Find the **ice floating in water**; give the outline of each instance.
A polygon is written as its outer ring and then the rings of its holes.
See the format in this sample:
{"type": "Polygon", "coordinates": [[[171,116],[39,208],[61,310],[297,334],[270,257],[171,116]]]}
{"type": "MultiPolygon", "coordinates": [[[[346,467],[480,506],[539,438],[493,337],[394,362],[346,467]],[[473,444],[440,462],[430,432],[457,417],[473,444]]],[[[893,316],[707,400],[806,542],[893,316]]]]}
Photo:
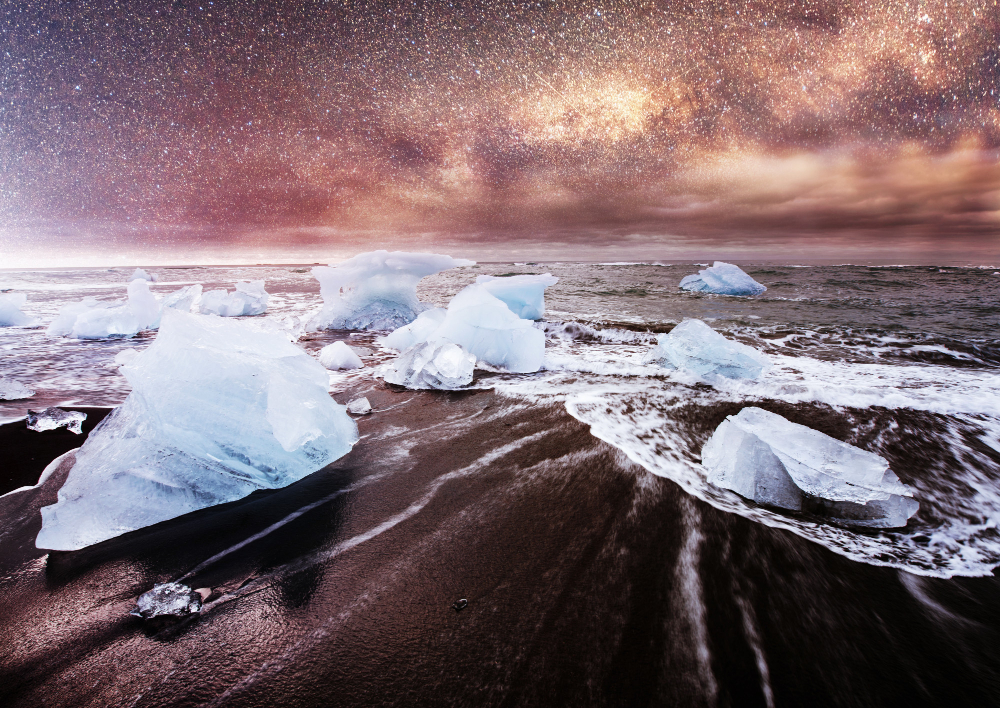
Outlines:
{"type": "Polygon", "coordinates": [[[129,279],[130,281],[137,280],[142,280],[150,282],[155,282],[157,279],[157,277],[148,273],[144,270],[140,268],[136,268],[136,269],[130,277],[129,279]]]}
{"type": "Polygon", "coordinates": [[[200,594],[188,586],[181,583],[170,582],[156,585],[149,591],[139,597],[135,608],[130,614],[147,619],[166,616],[183,617],[200,612],[202,605],[202,598],[200,594]]]}
{"type": "Polygon", "coordinates": [[[417,300],[416,285],[424,277],[455,267],[473,265],[474,261],[453,258],[449,256],[423,253],[391,252],[380,250],[361,254],[335,266],[313,268],[312,273],[319,280],[324,305],[309,321],[307,329],[394,330],[413,321],[428,305],[417,300]]]}
{"type": "Polygon", "coordinates": [[[0,376],[0,400],[17,400],[29,398],[35,395],[35,391],[16,381],[6,377],[0,376]]]}
{"type": "Polygon", "coordinates": [[[476,357],[458,345],[447,341],[435,341],[416,344],[406,350],[390,364],[384,376],[386,382],[412,389],[431,389],[450,390],[459,389],[471,383],[476,362],[476,357]]]}
{"type": "Polygon", "coordinates": [[[446,308],[432,308],[423,312],[412,322],[395,330],[388,335],[378,339],[378,343],[386,347],[400,351],[404,351],[415,344],[426,341],[440,326],[443,322],[447,313],[446,308]]]}
{"type": "Polygon", "coordinates": [[[726,488],[759,503],[792,510],[807,510],[849,525],[876,528],[903,527],[919,508],[919,503],[912,499],[913,490],[899,481],[884,458],[855,447],[756,407],[749,407],[723,421],[702,450],[702,463],[709,473],[709,483],[726,488]]]}
{"type": "Polygon", "coordinates": [[[63,307],[46,332],[52,336],[68,336],[79,339],[130,338],[142,330],[157,328],[160,315],[160,306],[151,292],[147,281],[139,279],[128,282],[128,301],[123,304],[102,303],[91,297],[63,307]]]}
{"type": "Polygon", "coordinates": [[[82,422],[88,417],[85,413],[77,411],[65,411],[56,407],[52,407],[39,411],[29,410],[26,419],[27,429],[40,432],[65,427],[71,432],[78,434],[82,433],[82,422]]]}
{"type": "Polygon", "coordinates": [[[504,302],[512,312],[523,319],[532,320],[540,320],[544,315],[545,308],[544,295],[545,289],[557,283],[559,279],[549,273],[537,275],[521,275],[502,277],[483,275],[477,277],[476,283],[482,285],[492,294],[504,302]]]}
{"type": "Polygon", "coordinates": [[[162,302],[163,309],[170,308],[177,309],[183,311],[190,311],[191,307],[201,296],[203,288],[201,284],[195,284],[183,287],[165,296],[162,302]]]}
{"type": "Polygon", "coordinates": [[[748,296],[757,295],[765,292],[767,288],[754,280],[736,265],[716,261],[712,267],[702,270],[697,274],[688,275],[681,280],[679,287],[683,290],[740,296],[748,296]]]}
{"type": "Polygon", "coordinates": [[[246,282],[237,282],[233,293],[228,293],[223,289],[208,291],[203,294],[200,303],[200,312],[204,314],[211,314],[227,317],[249,316],[262,314],[266,311],[269,295],[265,290],[263,280],[246,282]]]}
{"type": "Polygon", "coordinates": [[[118,367],[129,364],[139,353],[139,351],[133,348],[126,348],[116,354],[114,358],[114,363],[116,367],[118,367]]]}
{"type": "Polygon", "coordinates": [[[355,369],[363,367],[363,363],[357,353],[343,341],[338,341],[322,348],[319,353],[318,359],[321,364],[328,369],[333,370],[342,370],[355,369]]]}
{"type": "Polygon", "coordinates": [[[26,304],[27,298],[25,294],[21,293],[16,293],[12,294],[0,294],[0,327],[13,326],[28,326],[36,324],[37,319],[31,316],[24,314],[21,310],[26,304]]]}
{"type": "Polygon", "coordinates": [[[321,364],[279,333],[248,322],[166,310],[156,341],[121,370],[133,388],[125,402],[108,416],[81,447],[56,504],[42,508],[43,526],[35,544],[42,549],[73,550],[205,507],[242,498],[254,490],[279,488],[302,478],[347,453],[357,440],[357,428],[344,409],[327,394],[328,374],[321,364]]]}
{"type": "Polygon", "coordinates": [[[720,375],[729,378],[740,378],[755,379],[770,368],[771,364],[767,357],[753,348],[726,338],[698,319],[689,319],[681,323],[668,333],[659,335],[655,346],[647,357],[653,361],[659,361],[665,366],[691,371],[699,376],[720,375]]]}
{"type": "Polygon", "coordinates": [[[348,413],[355,415],[364,415],[372,413],[372,406],[366,397],[351,400],[346,406],[348,413]]]}

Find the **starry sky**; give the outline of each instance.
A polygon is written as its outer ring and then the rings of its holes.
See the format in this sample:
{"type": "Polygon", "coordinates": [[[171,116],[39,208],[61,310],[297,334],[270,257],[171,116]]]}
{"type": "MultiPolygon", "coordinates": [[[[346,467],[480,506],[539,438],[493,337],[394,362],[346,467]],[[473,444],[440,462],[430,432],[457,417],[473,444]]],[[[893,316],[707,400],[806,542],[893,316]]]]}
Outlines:
{"type": "Polygon", "coordinates": [[[850,0],[459,2],[349,0],[169,2],[154,0],[57,3],[25,0],[0,7],[0,245],[10,253],[74,243],[101,250],[143,247],[172,251],[208,244],[258,252],[297,248],[357,250],[366,245],[428,246],[437,242],[552,254],[668,252],[682,242],[763,255],[787,251],[830,255],[874,249],[1000,255],[1000,14],[996,0],[850,0]]]}

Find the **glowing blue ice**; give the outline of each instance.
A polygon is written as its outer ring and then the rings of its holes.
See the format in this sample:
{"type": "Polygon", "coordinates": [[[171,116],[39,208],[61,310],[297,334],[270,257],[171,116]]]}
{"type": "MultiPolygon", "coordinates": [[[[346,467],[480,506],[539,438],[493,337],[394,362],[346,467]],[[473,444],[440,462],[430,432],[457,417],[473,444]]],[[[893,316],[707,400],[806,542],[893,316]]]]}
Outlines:
{"type": "Polygon", "coordinates": [[[727,339],[700,320],[690,319],[681,323],[668,333],[659,335],[656,346],[651,350],[648,358],[669,367],[686,370],[703,377],[717,375],[729,378],[757,378],[771,368],[771,363],[765,355],[749,346],[727,339]]]}
{"type": "Polygon", "coordinates": [[[702,270],[697,274],[688,275],[681,280],[679,287],[684,290],[738,296],[748,296],[757,295],[764,292],[768,289],[753,279],[737,266],[732,264],[716,261],[712,267],[702,270]]]}
{"type": "Polygon", "coordinates": [[[540,320],[544,316],[545,306],[544,295],[545,289],[557,283],[559,279],[549,273],[537,275],[521,275],[502,277],[483,275],[477,277],[476,283],[482,285],[492,294],[504,302],[512,312],[523,319],[532,320],[540,320]]]}

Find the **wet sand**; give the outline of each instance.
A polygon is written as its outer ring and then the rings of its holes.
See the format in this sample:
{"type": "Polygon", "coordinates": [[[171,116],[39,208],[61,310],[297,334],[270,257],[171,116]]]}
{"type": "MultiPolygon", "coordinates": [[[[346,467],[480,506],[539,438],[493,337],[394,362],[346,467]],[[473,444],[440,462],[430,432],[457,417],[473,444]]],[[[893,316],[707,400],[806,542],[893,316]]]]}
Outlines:
{"type": "MultiPolygon", "coordinates": [[[[53,502],[72,456],[40,488],[0,498],[0,705],[186,706],[561,705],[993,705],[1000,694],[1000,584],[991,578],[935,580],[851,561],[794,535],[718,511],[632,463],[557,406],[539,407],[484,391],[456,393],[399,391],[373,386],[336,394],[340,402],[365,394],[377,411],[358,420],[362,439],[349,455],[298,483],[156,525],[75,553],[47,553],[33,548],[42,506],[53,502]],[[182,624],[154,629],[128,614],[137,596],[159,582],[178,580],[214,591],[202,615],[182,624]],[[451,607],[460,597],[469,601],[461,612],[451,607]]],[[[32,463],[64,452],[54,441],[32,463]]],[[[0,441],[11,439],[11,426],[2,426],[0,441]]],[[[18,463],[30,453],[14,447],[18,463]]]]}

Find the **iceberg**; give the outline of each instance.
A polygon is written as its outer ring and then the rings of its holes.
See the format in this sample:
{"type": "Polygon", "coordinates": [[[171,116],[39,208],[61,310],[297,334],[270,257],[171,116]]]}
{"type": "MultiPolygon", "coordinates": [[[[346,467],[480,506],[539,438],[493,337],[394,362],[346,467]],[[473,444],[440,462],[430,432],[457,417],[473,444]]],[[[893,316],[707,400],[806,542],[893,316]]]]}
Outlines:
{"type": "Polygon", "coordinates": [[[15,293],[13,294],[0,294],[0,327],[15,326],[30,326],[36,324],[37,319],[31,316],[24,314],[21,310],[25,305],[28,297],[22,293],[15,293]]]}
{"type": "Polygon", "coordinates": [[[401,352],[418,343],[425,341],[438,329],[445,319],[447,312],[446,308],[433,308],[424,311],[412,322],[393,331],[389,334],[376,340],[381,345],[401,352]]]}
{"type": "Polygon", "coordinates": [[[416,294],[416,285],[422,278],[455,267],[474,265],[474,261],[453,258],[449,256],[424,253],[392,252],[381,250],[360,254],[337,265],[314,267],[312,272],[319,282],[324,305],[309,321],[306,329],[395,330],[411,322],[429,306],[419,301],[416,294]]]}
{"type": "Polygon", "coordinates": [[[200,312],[204,314],[212,314],[224,317],[231,317],[260,315],[266,311],[269,295],[265,290],[263,280],[246,282],[237,282],[233,293],[229,293],[224,289],[214,290],[206,292],[202,295],[200,305],[200,312]]]}
{"type": "Polygon", "coordinates": [[[477,277],[476,283],[482,285],[492,294],[504,302],[512,312],[522,319],[533,320],[540,320],[544,315],[545,308],[544,295],[545,289],[557,283],[559,278],[547,273],[538,275],[522,275],[499,277],[484,275],[477,277]]]}
{"type": "Polygon", "coordinates": [[[12,379],[0,375],[0,400],[15,400],[26,399],[34,396],[35,391],[12,379]]]}
{"type": "Polygon", "coordinates": [[[355,423],[327,393],[328,375],[322,365],[280,333],[246,321],[210,317],[167,309],[156,341],[120,369],[133,388],[127,399],[94,430],[79,451],[55,504],[42,508],[43,525],[35,543],[41,549],[74,550],[205,507],[239,499],[256,490],[280,488],[302,478],[348,453],[359,437],[355,423]]]}
{"type": "Polygon", "coordinates": [[[132,274],[129,279],[130,281],[137,280],[143,280],[149,282],[155,282],[157,279],[157,277],[148,273],[144,270],[140,268],[136,268],[136,270],[132,274]]]}
{"type": "Polygon", "coordinates": [[[389,365],[383,377],[386,382],[412,389],[428,389],[451,390],[459,389],[471,383],[476,362],[476,357],[458,345],[447,341],[435,341],[416,344],[406,350],[389,365]]]}
{"type": "Polygon", "coordinates": [[[82,435],[82,422],[88,417],[85,413],[77,411],[65,411],[56,407],[52,407],[39,411],[29,410],[26,419],[27,429],[40,432],[56,429],[60,427],[65,427],[71,432],[82,435]]]}
{"type": "Polygon", "coordinates": [[[343,341],[338,341],[322,348],[319,353],[318,358],[319,362],[325,367],[330,370],[342,370],[355,369],[363,367],[363,363],[357,353],[343,341]]]}
{"type": "Polygon", "coordinates": [[[68,336],[79,339],[126,338],[134,337],[139,331],[157,328],[160,315],[160,307],[146,280],[139,279],[130,281],[127,287],[128,300],[124,303],[101,303],[91,297],[63,307],[46,332],[52,336],[68,336]]]}
{"type": "Polygon", "coordinates": [[[185,311],[190,311],[191,307],[201,296],[203,287],[200,283],[183,287],[165,296],[161,304],[164,309],[169,308],[185,311]]]}
{"type": "Polygon", "coordinates": [[[772,367],[771,363],[765,355],[749,346],[727,339],[700,320],[690,319],[682,322],[669,332],[658,336],[656,346],[649,352],[648,360],[660,362],[664,366],[690,371],[701,377],[718,375],[730,378],[740,378],[755,379],[772,367]]]}
{"type": "Polygon", "coordinates": [[[767,288],[754,280],[736,265],[716,261],[712,267],[702,270],[697,274],[688,275],[681,280],[679,286],[682,290],[739,296],[748,296],[757,295],[765,292],[767,288]]]}
{"type": "Polygon", "coordinates": [[[920,507],[913,497],[913,489],[900,481],[883,458],[756,407],[748,407],[723,421],[702,449],[702,464],[708,472],[708,481],[718,487],[729,489],[746,498],[759,503],[791,510],[802,510],[828,517],[846,525],[873,528],[895,528],[904,526],[920,507]]]}

